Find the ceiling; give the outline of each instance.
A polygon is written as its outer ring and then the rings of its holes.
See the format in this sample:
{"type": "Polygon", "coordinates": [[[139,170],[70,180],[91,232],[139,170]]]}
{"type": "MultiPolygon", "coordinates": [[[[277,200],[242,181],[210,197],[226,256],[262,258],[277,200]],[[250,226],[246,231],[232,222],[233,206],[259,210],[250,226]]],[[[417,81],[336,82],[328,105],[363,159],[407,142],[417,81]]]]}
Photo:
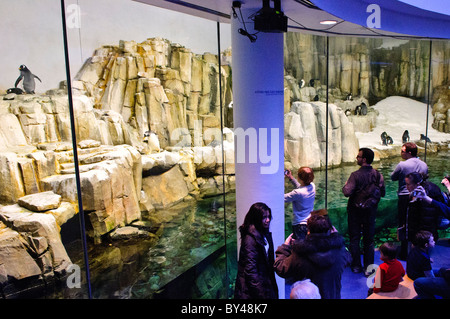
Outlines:
{"type": "MultiPolygon", "coordinates": [[[[288,31],[335,35],[343,35],[373,37],[386,36],[403,38],[404,37],[450,39],[450,17],[445,10],[440,9],[438,5],[433,8],[433,3],[439,3],[435,0],[428,0],[427,11],[421,7],[410,5],[420,0],[281,0],[281,9],[288,18],[288,31]],[[376,11],[371,11],[369,6],[375,4],[379,6],[379,17],[381,22],[379,26],[368,28],[367,24],[368,18],[372,13],[376,14],[376,11]],[[319,23],[325,20],[334,20],[338,22],[333,25],[324,25],[319,23]]],[[[139,2],[192,15],[224,23],[230,23],[233,0],[132,0],[139,2]]],[[[262,0],[240,0],[242,8],[255,8],[255,12],[262,8],[262,0]]],[[[269,2],[273,8],[273,0],[269,2]]]]}

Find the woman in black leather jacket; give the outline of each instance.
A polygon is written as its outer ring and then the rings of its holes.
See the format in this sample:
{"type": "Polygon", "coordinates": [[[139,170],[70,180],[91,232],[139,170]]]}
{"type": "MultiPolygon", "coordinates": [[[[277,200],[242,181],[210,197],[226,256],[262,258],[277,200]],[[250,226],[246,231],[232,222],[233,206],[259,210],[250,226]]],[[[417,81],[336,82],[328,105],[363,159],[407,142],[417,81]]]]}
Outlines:
{"type": "Polygon", "coordinates": [[[238,269],[235,288],[235,293],[234,297],[237,299],[278,299],[278,289],[275,278],[273,266],[274,262],[274,250],[271,232],[269,230],[270,222],[272,218],[271,210],[265,203],[254,203],[251,207],[246,216],[243,225],[240,226],[241,242],[238,265],[238,269]]]}

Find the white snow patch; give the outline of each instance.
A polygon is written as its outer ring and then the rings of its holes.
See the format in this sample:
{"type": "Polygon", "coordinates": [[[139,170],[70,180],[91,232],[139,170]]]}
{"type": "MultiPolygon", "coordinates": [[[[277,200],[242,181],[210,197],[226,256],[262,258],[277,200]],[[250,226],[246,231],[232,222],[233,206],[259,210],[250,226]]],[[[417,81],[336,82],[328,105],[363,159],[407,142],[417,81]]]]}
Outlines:
{"type": "MultiPolygon", "coordinates": [[[[360,147],[365,147],[381,149],[386,149],[392,147],[382,145],[380,136],[383,131],[392,137],[395,145],[402,145],[402,136],[404,131],[408,129],[411,142],[420,140],[420,134],[426,134],[426,126],[427,104],[411,99],[405,97],[393,96],[385,99],[379,102],[373,106],[379,113],[376,126],[373,131],[366,133],[357,132],[355,133],[359,141],[360,147]]],[[[431,127],[434,118],[431,113],[431,104],[429,110],[429,115],[428,136],[432,142],[444,142],[450,140],[450,134],[446,133],[440,132],[431,127]]]]}

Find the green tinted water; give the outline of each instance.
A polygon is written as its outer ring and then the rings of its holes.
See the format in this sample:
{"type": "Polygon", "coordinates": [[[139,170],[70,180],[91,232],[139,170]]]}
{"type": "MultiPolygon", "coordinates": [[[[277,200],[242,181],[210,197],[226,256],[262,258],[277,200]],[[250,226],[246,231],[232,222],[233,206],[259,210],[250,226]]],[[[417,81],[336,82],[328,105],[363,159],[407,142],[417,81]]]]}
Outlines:
{"type": "MultiPolygon", "coordinates": [[[[228,193],[225,197],[219,196],[177,205],[166,212],[173,217],[165,223],[163,232],[158,241],[145,240],[124,242],[118,242],[90,247],[90,262],[93,294],[95,298],[153,298],[162,292],[168,283],[187,280],[182,275],[227,243],[228,265],[226,269],[224,256],[219,257],[219,262],[212,260],[210,268],[202,266],[202,271],[195,269],[192,281],[196,287],[183,287],[188,290],[185,295],[195,298],[218,296],[218,290],[221,296],[226,296],[224,274],[227,268],[229,281],[227,289],[231,292],[236,270],[236,242],[235,193],[228,193]],[[207,274],[206,278],[201,278],[201,272],[210,271],[216,275],[207,274]],[[208,290],[216,290],[215,294],[210,294],[208,290]]],[[[401,159],[396,158],[373,164],[383,175],[386,183],[386,195],[379,204],[376,227],[378,241],[395,236],[397,209],[397,182],[390,181],[390,174],[401,159]]],[[[359,168],[356,164],[332,169],[328,171],[327,206],[331,220],[340,233],[345,234],[347,230],[347,218],[346,211],[347,199],[343,195],[341,189],[351,173],[359,168]]],[[[443,176],[450,173],[450,164],[446,155],[429,156],[427,162],[429,166],[430,180],[445,189],[440,183],[443,176]]],[[[325,171],[315,171],[315,182],[317,191],[315,209],[325,208],[325,171]]],[[[285,204],[286,237],[291,231],[292,204],[285,204]]],[[[292,189],[291,184],[286,180],[286,192],[292,189]]]]}

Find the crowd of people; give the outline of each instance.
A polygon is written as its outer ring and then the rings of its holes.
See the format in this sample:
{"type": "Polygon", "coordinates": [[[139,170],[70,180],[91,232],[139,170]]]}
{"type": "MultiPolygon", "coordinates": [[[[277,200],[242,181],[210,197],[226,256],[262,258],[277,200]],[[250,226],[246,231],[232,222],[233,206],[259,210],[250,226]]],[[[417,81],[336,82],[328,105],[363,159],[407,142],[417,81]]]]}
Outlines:
{"type": "Polygon", "coordinates": [[[349,243],[347,248],[343,237],[332,224],[325,209],[314,210],[314,204],[316,189],[314,182],[314,171],[309,167],[301,167],[295,179],[290,170],[285,170],[285,175],[295,188],[284,195],[285,202],[292,202],[293,211],[292,222],[292,233],[281,246],[275,249],[270,230],[272,211],[266,204],[258,202],[252,205],[239,229],[241,237],[235,292],[235,299],[275,299],[279,297],[275,273],[286,280],[291,286],[290,299],[341,299],[341,280],[345,267],[350,266],[353,273],[363,273],[366,277],[374,276],[374,283],[368,290],[368,294],[395,291],[405,275],[414,281],[417,298],[450,298],[450,268],[432,269],[430,251],[438,238],[438,230],[449,228],[450,210],[450,178],[445,176],[441,183],[446,186],[448,192],[444,192],[435,184],[428,180],[428,165],[417,157],[417,146],[409,141],[402,146],[401,155],[403,160],[396,167],[389,177],[393,181],[398,181],[398,225],[397,234],[399,245],[389,242],[383,243],[379,248],[382,265],[374,268],[375,245],[374,241],[376,216],[380,199],[385,196],[385,181],[383,175],[371,165],[374,159],[374,152],[368,148],[360,148],[356,158],[360,168],[351,174],[342,189],[344,196],[348,197],[347,212],[349,243]],[[406,271],[402,265],[398,259],[406,261],[406,271]],[[360,248],[361,240],[363,249],[362,260],[360,248]]]}

